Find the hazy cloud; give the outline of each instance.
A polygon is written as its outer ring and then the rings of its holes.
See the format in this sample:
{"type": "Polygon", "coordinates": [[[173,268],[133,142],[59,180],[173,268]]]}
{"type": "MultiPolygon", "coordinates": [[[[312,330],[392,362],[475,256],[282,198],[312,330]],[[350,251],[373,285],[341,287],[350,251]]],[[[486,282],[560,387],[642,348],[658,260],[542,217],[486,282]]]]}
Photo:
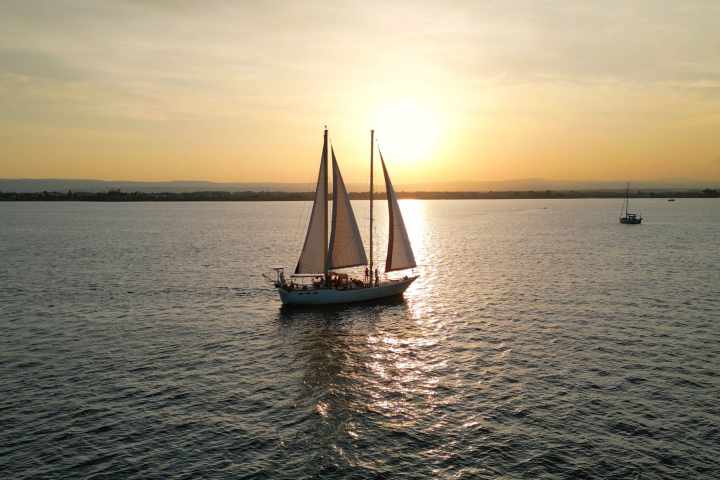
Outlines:
{"type": "MultiPolygon", "coordinates": [[[[656,131],[672,126],[718,126],[717,108],[720,101],[720,3],[713,1],[531,1],[369,2],[181,1],[172,0],[105,2],[62,0],[32,2],[10,0],[3,2],[0,29],[3,33],[0,62],[0,129],[20,123],[108,130],[148,128],[146,143],[155,143],[160,127],[166,132],[194,130],[204,138],[221,129],[243,130],[260,139],[269,127],[295,128],[302,124],[324,124],[327,120],[369,122],[368,104],[397,96],[416,96],[438,108],[445,122],[469,129],[479,117],[493,117],[492,125],[514,124],[520,118],[561,118],[573,125],[582,119],[593,136],[600,130],[611,140],[618,125],[656,131]],[[644,121],[649,114],[657,123],[644,121]]],[[[703,159],[714,137],[703,129],[703,159]]],[[[466,150],[491,150],[488,145],[471,144],[466,150]]],[[[503,151],[498,156],[524,156],[525,152],[503,151]]],[[[227,145],[235,139],[222,137],[227,145]]],[[[468,138],[486,138],[468,133],[468,138]]]]}

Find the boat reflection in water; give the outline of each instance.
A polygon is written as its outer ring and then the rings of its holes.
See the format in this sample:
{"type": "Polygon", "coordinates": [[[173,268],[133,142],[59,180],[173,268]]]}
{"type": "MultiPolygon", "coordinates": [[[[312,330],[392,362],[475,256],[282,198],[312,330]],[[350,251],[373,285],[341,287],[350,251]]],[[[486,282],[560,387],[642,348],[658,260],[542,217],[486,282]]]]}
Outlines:
{"type": "Polygon", "coordinates": [[[307,307],[281,308],[277,321],[283,335],[292,346],[289,361],[297,368],[300,387],[292,400],[297,413],[284,436],[289,439],[287,447],[305,449],[317,460],[306,465],[306,473],[322,476],[378,475],[410,449],[414,451],[445,443],[442,409],[457,400],[441,384],[441,379],[448,375],[446,359],[438,354],[444,333],[439,326],[415,317],[410,302],[398,297],[367,304],[341,307],[307,307]],[[371,455],[373,445],[387,444],[388,437],[394,439],[382,457],[371,455]]]}

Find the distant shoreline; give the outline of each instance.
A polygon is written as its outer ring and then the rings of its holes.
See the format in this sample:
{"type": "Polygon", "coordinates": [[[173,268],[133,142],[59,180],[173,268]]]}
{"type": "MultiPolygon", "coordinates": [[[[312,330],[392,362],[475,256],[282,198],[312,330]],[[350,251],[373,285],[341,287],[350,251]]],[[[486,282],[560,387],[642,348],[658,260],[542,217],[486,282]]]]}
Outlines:
{"type": "MultiPolygon", "coordinates": [[[[108,202],[217,201],[312,201],[315,192],[274,192],[252,191],[231,192],[213,191],[187,192],[161,192],[157,193],[137,192],[125,192],[117,190],[112,190],[105,192],[48,192],[20,193],[0,192],[0,201],[75,201],[108,202]]],[[[444,200],[475,199],[588,199],[621,198],[625,195],[625,191],[561,190],[546,190],[544,191],[435,192],[398,192],[400,199],[444,200]]],[[[631,193],[632,198],[720,198],[720,189],[708,189],[699,190],[675,191],[659,191],[642,190],[631,193]]],[[[369,198],[368,192],[357,192],[349,194],[352,200],[365,200],[369,198]]],[[[376,199],[381,200],[386,198],[384,193],[376,193],[376,199]]]]}

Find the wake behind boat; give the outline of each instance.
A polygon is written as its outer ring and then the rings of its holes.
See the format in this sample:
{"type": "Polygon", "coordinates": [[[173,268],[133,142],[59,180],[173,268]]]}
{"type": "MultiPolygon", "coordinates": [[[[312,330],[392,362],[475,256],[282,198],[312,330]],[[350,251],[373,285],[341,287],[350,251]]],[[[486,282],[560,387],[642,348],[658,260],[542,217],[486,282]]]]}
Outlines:
{"type": "Polygon", "coordinates": [[[398,279],[388,278],[386,274],[393,271],[412,269],[416,264],[397,198],[382,155],[379,151],[385,181],[389,213],[389,233],[385,274],[381,280],[378,268],[373,269],[373,193],[374,131],[371,131],[370,182],[370,255],[368,260],[347,191],[332,146],[330,150],[333,169],[332,222],[328,240],[328,133],[325,129],[324,134],[320,168],[311,215],[301,254],[294,272],[288,280],[282,267],[275,267],[274,285],[278,290],[282,303],[286,305],[321,305],[349,303],[376,300],[401,295],[418,276],[408,275],[398,279]],[[364,278],[354,278],[349,275],[334,270],[366,265],[364,278]]]}

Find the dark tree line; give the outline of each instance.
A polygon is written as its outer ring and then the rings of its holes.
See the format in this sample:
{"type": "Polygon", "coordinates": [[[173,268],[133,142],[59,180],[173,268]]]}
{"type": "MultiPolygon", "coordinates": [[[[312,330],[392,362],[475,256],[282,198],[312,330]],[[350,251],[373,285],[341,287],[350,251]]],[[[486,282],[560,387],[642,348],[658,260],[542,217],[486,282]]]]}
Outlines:
{"type": "MultiPolygon", "coordinates": [[[[310,201],[315,196],[313,192],[261,192],[250,191],[234,192],[212,191],[190,192],[161,192],[157,193],[139,192],[125,192],[118,190],[111,190],[104,192],[69,192],[44,192],[22,193],[0,192],[0,201],[86,201],[103,202],[164,201],[310,201]]],[[[619,198],[625,195],[624,191],[560,191],[546,190],[542,191],[455,192],[398,192],[399,198],[418,199],[541,199],[566,198],[619,198]]],[[[714,198],[720,196],[720,190],[707,188],[703,190],[673,191],[637,191],[632,193],[632,198],[714,198]]],[[[355,192],[350,194],[352,199],[368,199],[368,192],[355,192]]],[[[385,199],[385,194],[381,192],[376,194],[376,199],[385,199]]]]}

